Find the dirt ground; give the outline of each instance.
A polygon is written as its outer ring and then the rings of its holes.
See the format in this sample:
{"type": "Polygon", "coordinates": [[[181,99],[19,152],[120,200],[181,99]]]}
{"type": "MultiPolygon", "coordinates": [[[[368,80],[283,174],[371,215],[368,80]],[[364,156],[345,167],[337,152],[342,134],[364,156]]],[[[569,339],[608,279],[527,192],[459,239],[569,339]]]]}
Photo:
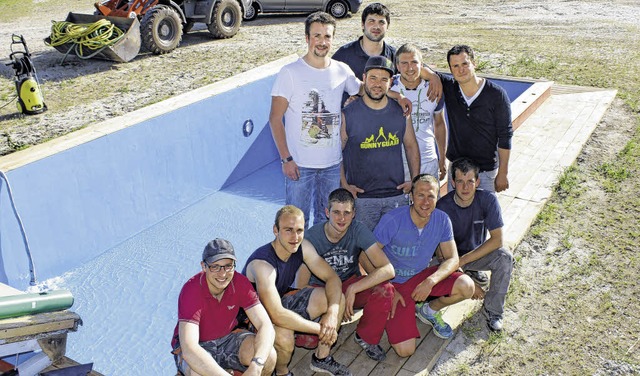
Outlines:
{"type": "MultiPolygon", "coordinates": [[[[202,26],[184,37],[181,47],[169,54],[160,56],[143,53],[131,62],[122,64],[96,60],[84,61],[73,57],[60,64],[62,54],[41,42],[49,34],[50,20],[65,20],[67,12],[92,13],[92,2],[73,0],[33,0],[34,4],[47,5],[48,11],[0,23],[0,60],[7,62],[11,33],[23,34],[32,52],[49,108],[43,115],[30,116],[17,115],[13,104],[0,109],[0,154],[5,154],[129,112],[138,108],[228,77],[293,53],[302,54],[306,48],[302,23],[304,16],[264,16],[243,25],[239,34],[228,40],[212,40],[202,26]]],[[[590,54],[624,54],[619,45],[628,37],[637,39],[638,35],[624,35],[631,28],[640,26],[640,5],[636,0],[620,1],[542,1],[526,0],[462,1],[458,2],[389,0],[384,2],[392,11],[392,20],[387,40],[396,46],[411,41],[423,49],[426,60],[442,68],[446,66],[446,51],[455,43],[465,42],[476,47],[488,73],[506,74],[518,56],[511,49],[527,53],[519,44],[518,35],[535,40],[553,39],[554,34],[571,33],[578,40],[603,42],[590,50],[590,54]],[[467,28],[475,23],[488,26],[480,28],[467,28]],[[503,36],[507,36],[505,44],[500,50],[503,36]]],[[[490,337],[478,316],[469,320],[478,330],[460,330],[434,370],[435,374],[467,373],[472,374],[488,374],[500,372],[491,362],[484,361],[492,355],[486,344],[490,337]]],[[[579,157],[579,164],[590,169],[619,152],[633,133],[636,115],[618,98],[607,113],[579,157]]],[[[523,313],[538,310],[537,302],[522,298],[506,311],[506,323],[509,334],[516,333],[534,344],[546,341],[544,327],[548,324],[546,316],[527,313],[525,325],[523,313]]],[[[561,223],[557,230],[551,231],[542,238],[530,236],[513,252],[523,257],[519,272],[527,280],[533,281],[544,261],[546,252],[555,248],[564,235],[561,223]]],[[[360,12],[354,16],[339,21],[334,49],[360,35],[360,12]]],[[[595,367],[600,374],[639,374],[640,370],[631,365],[603,358],[595,367]]],[[[13,71],[2,65],[0,73],[0,107],[11,98],[13,71]]],[[[571,77],[539,77],[571,84],[571,77]]],[[[606,206],[606,202],[598,202],[598,192],[594,191],[592,206],[606,206]]],[[[548,273],[564,273],[560,267],[548,269],[548,273]]],[[[637,61],[629,61],[630,69],[638,69],[637,61]]],[[[530,53],[535,59],[537,47],[532,47],[530,53]]],[[[607,88],[606,83],[595,82],[607,88]]]]}

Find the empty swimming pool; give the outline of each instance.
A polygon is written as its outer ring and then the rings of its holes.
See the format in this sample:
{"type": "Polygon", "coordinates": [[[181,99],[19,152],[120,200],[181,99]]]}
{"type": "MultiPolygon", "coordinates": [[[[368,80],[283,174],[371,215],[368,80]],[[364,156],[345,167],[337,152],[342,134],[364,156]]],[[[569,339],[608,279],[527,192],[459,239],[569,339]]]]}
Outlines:
{"type": "MultiPolygon", "coordinates": [[[[273,216],[283,202],[283,177],[267,123],[273,77],[282,65],[296,58],[289,57],[212,86],[156,105],[132,115],[80,131],[74,137],[81,139],[69,148],[69,140],[57,140],[2,159],[0,168],[8,169],[17,205],[24,220],[42,287],[70,289],[76,298],[72,309],[82,317],[84,325],[68,338],[67,355],[80,362],[94,362],[96,370],[108,375],[151,375],[170,374],[174,371],[169,342],[177,316],[177,298],[183,283],[198,271],[202,248],[214,237],[225,237],[235,245],[241,268],[251,251],[272,239],[273,216]]],[[[28,286],[28,268],[18,230],[8,210],[0,211],[0,280],[22,290],[28,286]]],[[[532,85],[527,82],[503,81],[513,102],[532,85]]],[[[6,194],[1,190],[0,207],[8,207],[6,194]]]]}

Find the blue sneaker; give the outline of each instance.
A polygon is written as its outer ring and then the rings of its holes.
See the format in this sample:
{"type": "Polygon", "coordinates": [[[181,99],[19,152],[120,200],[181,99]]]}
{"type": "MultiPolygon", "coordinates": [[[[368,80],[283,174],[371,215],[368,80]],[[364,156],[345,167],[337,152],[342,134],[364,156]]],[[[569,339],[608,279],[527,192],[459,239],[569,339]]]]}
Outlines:
{"type": "Polygon", "coordinates": [[[451,327],[442,319],[442,314],[440,310],[433,315],[429,315],[426,310],[427,304],[422,304],[420,305],[416,305],[416,315],[419,320],[426,324],[431,325],[433,329],[433,333],[438,337],[443,339],[447,339],[453,337],[453,331],[451,327]]]}

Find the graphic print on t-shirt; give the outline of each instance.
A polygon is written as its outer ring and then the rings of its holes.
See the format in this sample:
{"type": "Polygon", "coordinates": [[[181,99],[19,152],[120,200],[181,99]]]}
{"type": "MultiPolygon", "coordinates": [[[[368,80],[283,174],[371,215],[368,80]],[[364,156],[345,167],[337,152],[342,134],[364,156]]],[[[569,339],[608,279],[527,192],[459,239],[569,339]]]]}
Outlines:
{"type": "Polygon", "coordinates": [[[389,131],[387,135],[385,135],[384,126],[380,126],[379,130],[377,135],[373,134],[365,139],[360,145],[360,149],[372,149],[388,147],[399,145],[400,141],[397,135],[397,132],[393,134],[389,131]]]}
{"type": "Polygon", "coordinates": [[[325,260],[332,268],[341,279],[344,280],[349,277],[348,273],[351,266],[355,263],[357,263],[357,260],[354,260],[354,256],[349,254],[348,250],[342,248],[338,246],[336,246],[327,251],[322,256],[325,260]]]}
{"type": "Polygon", "coordinates": [[[303,145],[318,147],[336,147],[336,143],[339,141],[340,123],[339,113],[332,113],[327,110],[323,96],[317,89],[311,89],[308,94],[308,100],[304,102],[302,110],[302,131],[300,136],[300,140],[303,145]]]}

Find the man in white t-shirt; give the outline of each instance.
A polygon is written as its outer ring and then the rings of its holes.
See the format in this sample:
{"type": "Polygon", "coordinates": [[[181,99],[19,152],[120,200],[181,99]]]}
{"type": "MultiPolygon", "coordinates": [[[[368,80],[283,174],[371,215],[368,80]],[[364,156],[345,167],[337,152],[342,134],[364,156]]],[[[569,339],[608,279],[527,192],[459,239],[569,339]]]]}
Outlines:
{"type": "MultiPolygon", "coordinates": [[[[412,102],[412,108],[411,119],[418,143],[420,154],[420,174],[426,173],[441,181],[446,175],[445,151],[446,143],[446,127],[444,119],[444,101],[442,96],[438,102],[428,99],[429,82],[422,79],[420,75],[422,64],[422,54],[416,46],[411,44],[404,44],[396,51],[395,60],[396,68],[399,73],[394,76],[390,90],[401,93],[412,102]]],[[[405,181],[411,181],[406,158],[403,154],[405,173],[405,181]]]]}
{"type": "Polygon", "coordinates": [[[341,101],[343,92],[353,95],[362,94],[361,83],[346,64],[333,60],[329,56],[337,22],[328,13],[316,12],[307,17],[305,24],[305,30],[308,52],[298,60],[283,67],[279,73],[272,89],[272,102],[269,120],[272,134],[280,156],[285,180],[286,203],[299,207],[304,213],[305,224],[309,223],[309,216],[313,205],[314,223],[325,221],[324,210],[329,193],[340,186],[341,142],[340,138],[341,116],[341,101]]]}

